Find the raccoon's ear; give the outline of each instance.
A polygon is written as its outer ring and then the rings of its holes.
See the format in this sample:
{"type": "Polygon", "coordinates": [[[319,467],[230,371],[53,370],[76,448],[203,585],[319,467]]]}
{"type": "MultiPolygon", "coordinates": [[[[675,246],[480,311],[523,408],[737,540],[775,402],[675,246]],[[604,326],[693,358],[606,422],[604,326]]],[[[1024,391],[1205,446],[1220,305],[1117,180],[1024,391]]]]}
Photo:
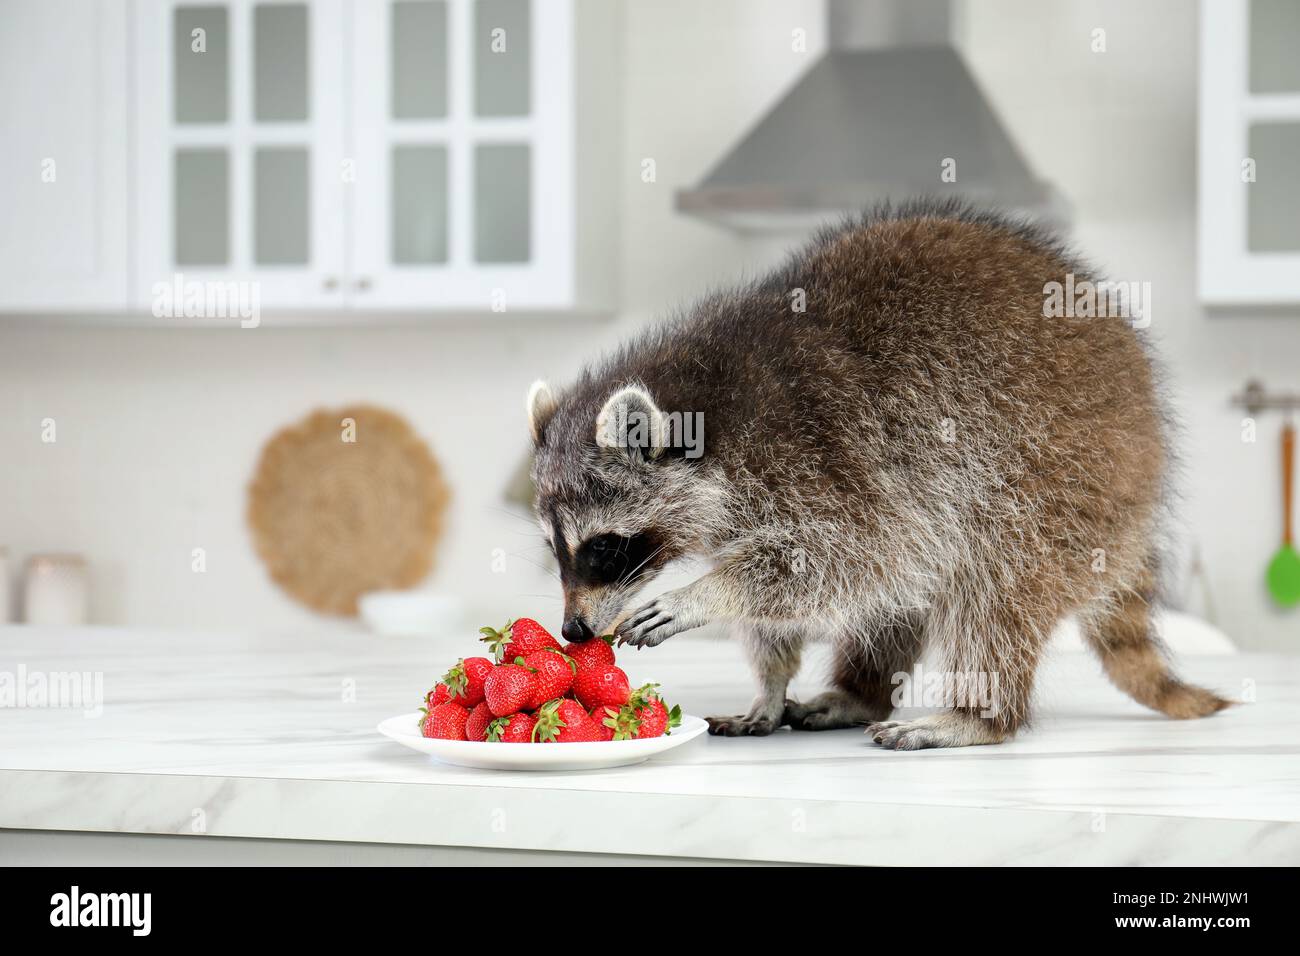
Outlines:
{"type": "Polygon", "coordinates": [[[625,456],[632,462],[656,459],[663,453],[666,436],[666,419],[648,392],[640,386],[630,385],[614,391],[597,416],[595,426],[596,444],[612,453],[625,456]]]}
{"type": "Polygon", "coordinates": [[[557,403],[553,393],[545,381],[537,380],[530,387],[526,401],[526,406],[531,434],[535,445],[540,447],[543,442],[545,428],[555,411],[557,403]]]}

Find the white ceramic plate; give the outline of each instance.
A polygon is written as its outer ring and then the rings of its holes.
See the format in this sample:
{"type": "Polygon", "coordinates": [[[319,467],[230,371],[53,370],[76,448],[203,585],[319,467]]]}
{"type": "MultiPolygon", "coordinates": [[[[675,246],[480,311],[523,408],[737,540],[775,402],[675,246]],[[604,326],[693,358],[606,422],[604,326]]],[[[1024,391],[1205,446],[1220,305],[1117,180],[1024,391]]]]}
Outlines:
{"type": "Polygon", "coordinates": [[[708,728],[703,718],[684,715],[679,726],[666,736],[634,740],[556,744],[511,744],[434,739],[422,737],[418,724],[421,715],[417,711],[384,720],[377,728],[381,734],[407,747],[430,755],[444,763],[483,769],[531,771],[564,771],[609,768],[641,763],[656,755],[672,749],[692,740],[708,728]]]}

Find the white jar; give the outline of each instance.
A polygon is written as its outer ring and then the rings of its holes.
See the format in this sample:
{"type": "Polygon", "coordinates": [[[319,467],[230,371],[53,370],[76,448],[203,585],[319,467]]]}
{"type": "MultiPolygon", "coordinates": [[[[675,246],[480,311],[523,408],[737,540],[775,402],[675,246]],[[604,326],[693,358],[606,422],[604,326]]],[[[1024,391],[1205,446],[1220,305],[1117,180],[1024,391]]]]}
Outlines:
{"type": "Polygon", "coordinates": [[[27,624],[73,626],[85,624],[86,618],[87,594],[87,568],[83,557],[73,554],[31,555],[26,564],[24,599],[24,618],[27,624]]]}

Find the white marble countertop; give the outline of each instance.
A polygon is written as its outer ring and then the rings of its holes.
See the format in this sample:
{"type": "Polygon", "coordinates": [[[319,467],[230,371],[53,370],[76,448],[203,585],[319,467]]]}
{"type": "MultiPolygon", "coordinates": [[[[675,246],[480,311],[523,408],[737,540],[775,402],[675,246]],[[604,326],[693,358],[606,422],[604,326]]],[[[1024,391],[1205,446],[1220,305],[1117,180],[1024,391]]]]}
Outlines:
{"type": "MultiPolygon", "coordinates": [[[[1091,658],[1066,654],[1051,658],[1040,675],[1036,723],[1004,746],[900,753],[876,749],[860,732],[780,733],[767,738],[701,738],[641,766],[583,773],[516,774],[447,767],[384,739],[373,729],[380,719],[417,708],[422,693],[457,656],[471,653],[472,637],[433,641],[382,639],[330,629],[315,634],[267,635],[120,629],[49,630],[0,626],[0,827],[342,841],[829,863],[1259,864],[1300,862],[1300,658],[1254,655],[1183,660],[1184,675],[1250,702],[1205,721],[1177,722],[1149,713],[1109,686],[1091,658]],[[12,706],[2,682],[59,672],[102,674],[102,715],[86,717],[80,709],[12,706]]],[[[743,711],[752,691],[738,649],[728,643],[679,638],[651,651],[620,655],[634,682],[655,678],[689,714],[743,711]]],[[[808,694],[819,686],[814,665],[794,688],[808,694]]]]}

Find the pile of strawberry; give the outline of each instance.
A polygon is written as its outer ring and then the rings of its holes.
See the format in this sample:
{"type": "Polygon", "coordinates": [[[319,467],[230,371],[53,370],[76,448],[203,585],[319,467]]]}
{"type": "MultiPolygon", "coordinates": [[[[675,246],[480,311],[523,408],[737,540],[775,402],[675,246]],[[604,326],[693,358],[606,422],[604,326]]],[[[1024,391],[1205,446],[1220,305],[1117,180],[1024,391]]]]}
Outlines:
{"type": "Polygon", "coordinates": [[[663,736],[680,724],[680,707],[668,708],[653,682],[632,690],[626,674],[616,664],[611,638],[597,638],[581,644],[560,644],[536,621],[523,617],[498,630],[486,627],[480,630],[492,656],[460,659],[427,694],[420,724],[422,735],[431,738],[508,743],[560,743],[610,741],[663,736]]]}

